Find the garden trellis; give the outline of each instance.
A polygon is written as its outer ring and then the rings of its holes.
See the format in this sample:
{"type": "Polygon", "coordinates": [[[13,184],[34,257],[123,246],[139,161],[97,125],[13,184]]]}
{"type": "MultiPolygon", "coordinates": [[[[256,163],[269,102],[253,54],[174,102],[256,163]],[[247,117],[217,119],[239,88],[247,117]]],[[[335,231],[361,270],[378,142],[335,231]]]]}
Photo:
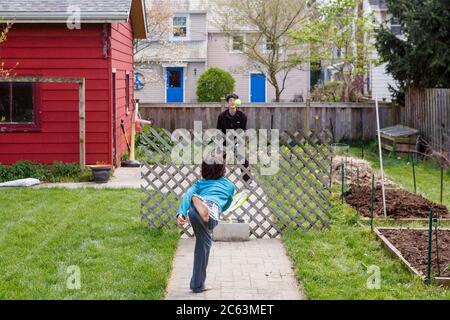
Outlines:
{"type": "MultiPolygon", "coordinates": [[[[285,229],[300,229],[305,231],[314,228],[321,229],[327,227],[330,221],[331,194],[329,168],[331,164],[330,132],[324,131],[317,134],[310,132],[309,133],[284,131],[280,135],[279,170],[275,175],[265,176],[259,174],[262,164],[251,165],[247,168],[240,164],[228,165],[226,177],[236,185],[238,193],[247,188],[251,191],[247,202],[240,208],[223,216],[224,220],[232,219],[249,221],[251,233],[252,238],[275,238],[285,229]],[[244,172],[252,179],[247,183],[243,178],[244,172]]],[[[170,142],[171,133],[165,130],[151,128],[148,133],[141,137],[146,145],[143,149],[144,157],[142,171],[142,186],[143,198],[141,204],[142,218],[148,222],[149,227],[157,229],[176,227],[175,215],[181,198],[190,186],[201,177],[198,165],[180,165],[173,161],[170,156],[173,146],[170,142]]],[[[181,230],[184,235],[193,236],[192,228],[188,224],[181,230]]]]}

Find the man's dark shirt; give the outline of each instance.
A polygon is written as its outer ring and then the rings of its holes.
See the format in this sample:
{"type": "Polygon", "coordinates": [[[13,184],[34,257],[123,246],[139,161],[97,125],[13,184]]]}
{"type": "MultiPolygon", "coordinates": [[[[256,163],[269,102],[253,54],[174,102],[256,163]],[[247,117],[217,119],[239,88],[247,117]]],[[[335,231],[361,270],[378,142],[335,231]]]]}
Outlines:
{"type": "Polygon", "coordinates": [[[233,129],[235,130],[239,129],[246,130],[247,128],[247,118],[245,114],[241,111],[239,110],[238,109],[234,115],[231,115],[228,109],[220,114],[218,120],[217,129],[221,130],[224,134],[226,134],[226,130],[230,130],[233,129]]]}

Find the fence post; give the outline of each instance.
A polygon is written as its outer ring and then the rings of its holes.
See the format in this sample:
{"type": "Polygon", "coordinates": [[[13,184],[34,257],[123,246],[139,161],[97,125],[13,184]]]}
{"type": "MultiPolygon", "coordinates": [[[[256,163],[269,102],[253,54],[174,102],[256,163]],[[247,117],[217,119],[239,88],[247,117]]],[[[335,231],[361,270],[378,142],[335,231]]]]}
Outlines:
{"type": "Polygon", "coordinates": [[[306,102],[305,120],[305,132],[308,134],[310,131],[310,114],[311,100],[309,99],[307,99],[306,102]]]}
{"type": "Polygon", "coordinates": [[[221,112],[224,112],[225,108],[225,97],[222,97],[221,100],[221,112]]]}

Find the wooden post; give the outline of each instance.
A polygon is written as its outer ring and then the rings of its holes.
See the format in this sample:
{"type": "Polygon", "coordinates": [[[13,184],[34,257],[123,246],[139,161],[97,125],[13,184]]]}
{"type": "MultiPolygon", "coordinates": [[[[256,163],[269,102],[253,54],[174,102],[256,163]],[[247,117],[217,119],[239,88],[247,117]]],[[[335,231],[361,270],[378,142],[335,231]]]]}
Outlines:
{"type": "Polygon", "coordinates": [[[79,124],[80,128],[79,132],[80,136],[79,140],[80,142],[80,166],[81,170],[84,170],[86,166],[86,161],[85,154],[86,150],[85,141],[85,79],[83,78],[81,82],[79,84],[79,124]]]}
{"type": "Polygon", "coordinates": [[[306,102],[305,119],[305,131],[308,135],[310,131],[310,111],[311,103],[310,99],[307,99],[306,102]]]}
{"type": "Polygon", "coordinates": [[[224,112],[225,110],[225,99],[223,96],[221,99],[221,112],[224,112]]]}
{"type": "Polygon", "coordinates": [[[136,123],[139,107],[139,99],[135,100],[135,106],[132,118],[131,136],[130,155],[129,160],[134,161],[135,159],[135,147],[136,127],[136,123]]]}

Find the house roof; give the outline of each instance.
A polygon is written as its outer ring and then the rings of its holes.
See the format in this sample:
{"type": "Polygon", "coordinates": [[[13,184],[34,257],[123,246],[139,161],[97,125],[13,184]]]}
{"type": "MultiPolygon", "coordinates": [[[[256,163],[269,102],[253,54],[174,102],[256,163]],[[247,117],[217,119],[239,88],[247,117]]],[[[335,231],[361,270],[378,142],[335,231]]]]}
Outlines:
{"type": "Polygon", "coordinates": [[[0,16],[4,22],[25,23],[66,23],[77,12],[77,8],[79,8],[81,23],[108,23],[127,22],[131,18],[135,38],[146,38],[147,34],[147,26],[145,4],[145,0],[13,0],[0,0],[0,16]]]}

